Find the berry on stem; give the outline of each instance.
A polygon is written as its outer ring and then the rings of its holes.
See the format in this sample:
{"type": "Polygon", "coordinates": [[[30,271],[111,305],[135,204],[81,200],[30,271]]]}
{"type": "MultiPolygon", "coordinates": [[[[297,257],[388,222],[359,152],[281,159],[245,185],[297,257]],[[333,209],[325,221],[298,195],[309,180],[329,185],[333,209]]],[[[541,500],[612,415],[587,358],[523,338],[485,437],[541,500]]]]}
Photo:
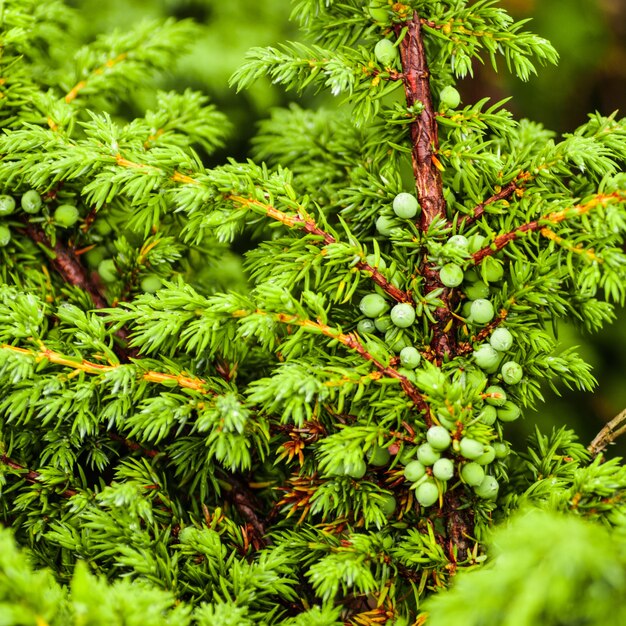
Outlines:
{"type": "Polygon", "coordinates": [[[103,281],[108,283],[113,282],[116,280],[118,272],[115,263],[113,259],[104,259],[99,263],[98,268],[98,273],[103,281]]]}
{"type": "Polygon", "coordinates": [[[497,418],[497,411],[495,407],[491,405],[487,404],[482,409],[478,415],[478,420],[483,423],[487,425],[493,425],[497,418]]]}
{"type": "Polygon", "coordinates": [[[29,190],[24,193],[21,198],[21,207],[25,212],[30,214],[34,214],[38,213],[41,209],[42,205],[42,201],[41,197],[37,191],[33,190],[29,190]]]}
{"type": "Polygon", "coordinates": [[[448,263],[441,268],[440,273],[440,280],[444,286],[452,288],[456,287],[463,282],[464,274],[462,268],[456,264],[452,263],[448,263]]]}
{"type": "Polygon", "coordinates": [[[16,206],[16,202],[14,198],[9,195],[4,194],[0,196],[0,216],[4,216],[9,215],[14,211],[16,206]]]}
{"type": "Polygon", "coordinates": [[[389,39],[381,39],[376,43],[374,50],[374,54],[379,63],[380,63],[384,66],[389,66],[393,64],[398,57],[398,53],[397,49],[389,39]]]}
{"type": "Polygon", "coordinates": [[[427,441],[434,450],[439,451],[445,450],[450,446],[451,440],[451,436],[447,429],[441,426],[431,426],[426,433],[427,441]]]}
{"type": "Polygon", "coordinates": [[[159,290],[162,286],[162,281],[158,276],[154,275],[149,275],[144,277],[141,281],[140,286],[142,290],[147,293],[154,293],[159,290]]]}
{"type": "Polygon", "coordinates": [[[418,501],[421,506],[426,507],[433,505],[439,498],[439,491],[437,485],[431,480],[426,480],[417,487],[415,494],[418,501]]]}
{"type": "Polygon", "coordinates": [[[399,303],[392,308],[390,314],[392,323],[400,328],[407,328],[413,324],[415,320],[415,309],[409,303],[399,303]]]}
{"type": "Polygon", "coordinates": [[[421,462],[417,460],[413,460],[406,464],[404,471],[404,475],[406,479],[410,482],[416,482],[424,476],[426,472],[426,467],[421,462]]]}
{"type": "Polygon", "coordinates": [[[454,473],[454,464],[450,459],[446,458],[441,458],[434,463],[433,468],[433,475],[438,479],[444,481],[448,481],[453,477],[454,473]]]}
{"type": "Polygon", "coordinates": [[[451,85],[444,87],[440,93],[440,108],[444,110],[447,109],[456,109],[461,102],[461,98],[460,94],[456,88],[451,85]]]}
{"type": "Polygon", "coordinates": [[[68,204],[62,204],[57,207],[54,213],[54,221],[59,225],[65,228],[68,228],[72,226],[78,221],[79,215],[79,211],[75,206],[68,204]]]}
{"type": "Polygon", "coordinates": [[[359,321],[357,325],[357,331],[361,334],[371,334],[376,331],[376,327],[374,321],[370,319],[364,319],[359,321]]]}
{"type": "Polygon", "coordinates": [[[474,460],[478,458],[483,454],[485,450],[485,446],[480,442],[468,437],[463,437],[459,443],[459,450],[461,455],[465,458],[470,460],[474,460]]]}
{"type": "Polygon", "coordinates": [[[367,450],[366,456],[370,464],[378,467],[386,465],[390,461],[391,455],[388,449],[376,445],[367,450]]]}
{"type": "Polygon", "coordinates": [[[498,351],[493,348],[489,343],[479,345],[472,355],[475,362],[478,367],[484,370],[488,370],[497,367],[502,357],[498,351]]]}
{"type": "Polygon", "coordinates": [[[390,494],[382,494],[382,499],[379,506],[384,515],[387,517],[391,516],[395,511],[397,506],[397,502],[394,496],[390,494]]]}
{"type": "Polygon", "coordinates": [[[496,406],[501,407],[505,404],[507,400],[507,396],[505,390],[501,387],[496,385],[488,386],[485,391],[486,397],[485,399],[488,404],[496,406]]]}
{"type": "Polygon", "coordinates": [[[433,447],[428,443],[422,443],[418,448],[417,455],[418,459],[422,464],[426,466],[430,466],[434,464],[441,456],[439,452],[433,449],[433,447]]]}
{"type": "Polygon", "coordinates": [[[10,243],[12,236],[10,229],[4,224],[0,224],[0,247],[6,247],[10,243]]]}
{"type": "Polygon", "coordinates": [[[408,346],[403,348],[400,352],[400,361],[402,366],[408,369],[415,369],[420,362],[421,358],[421,354],[414,346],[408,346]]]}
{"type": "Polygon", "coordinates": [[[460,474],[463,481],[470,486],[477,486],[481,484],[485,476],[484,468],[475,462],[464,463],[461,469],[460,474]]]}
{"type": "Polygon", "coordinates": [[[502,366],[500,371],[501,371],[502,378],[505,383],[512,385],[516,384],[520,382],[523,376],[523,369],[517,362],[513,361],[506,361],[502,366]]]}
{"type": "Polygon", "coordinates": [[[359,307],[364,316],[371,318],[375,318],[381,315],[388,310],[389,307],[385,299],[379,294],[372,293],[364,296],[360,302],[359,307]]]}
{"type": "Polygon", "coordinates": [[[489,340],[492,347],[497,350],[503,352],[508,351],[512,347],[513,343],[513,337],[509,330],[503,327],[499,327],[494,330],[489,340]]]}
{"type": "Polygon", "coordinates": [[[489,300],[480,298],[473,301],[470,310],[471,319],[479,324],[487,324],[495,317],[495,311],[493,305],[489,300]]]}
{"type": "Polygon", "coordinates": [[[480,497],[486,499],[494,499],[497,497],[499,489],[499,484],[497,480],[492,476],[486,475],[482,481],[479,485],[475,487],[475,493],[480,497]]]}
{"type": "Polygon", "coordinates": [[[375,225],[377,230],[380,235],[388,237],[392,235],[397,228],[392,218],[384,215],[382,215],[377,218],[375,225]]]}
{"type": "Polygon", "coordinates": [[[505,422],[511,422],[517,420],[521,414],[521,410],[519,406],[514,403],[510,401],[505,401],[502,406],[497,409],[497,417],[500,421],[505,422]]]}
{"type": "Polygon", "coordinates": [[[401,192],[393,199],[393,212],[399,217],[405,219],[410,219],[416,216],[420,210],[420,206],[417,199],[411,193],[401,192]]]}

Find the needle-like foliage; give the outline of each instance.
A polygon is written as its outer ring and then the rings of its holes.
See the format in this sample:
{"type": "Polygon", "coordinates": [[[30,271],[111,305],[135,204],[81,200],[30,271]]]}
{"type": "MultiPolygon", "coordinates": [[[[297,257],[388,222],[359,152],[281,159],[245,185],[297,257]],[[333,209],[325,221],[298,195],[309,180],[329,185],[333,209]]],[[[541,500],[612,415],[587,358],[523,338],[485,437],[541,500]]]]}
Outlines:
{"type": "Polygon", "coordinates": [[[226,145],[230,123],[200,92],[157,93],[144,116],[129,121],[120,115],[126,97],[168,66],[196,33],[190,22],[149,22],[101,37],[85,47],[72,45],[70,9],[55,0],[0,1],[1,37],[0,126],[0,520],[8,529],[0,533],[0,624],[121,624],[314,626],[389,624],[572,625],[605,626],[614,614],[606,604],[624,594],[626,472],[618,459],[606,462],[601,453],[618,430],[614,425],[587,450],[567,428],[546,434],[540,420],[528,448],[510,444],[510,423],[540,407],[547,386],[591,390],[595,383],[590,367],[573,349],[561,347],[553,329],[564,319],[593,332],[609,322],[626,295],[626,121],[593,113],[583,126],[560,138],[534,122],[514,119],[502,102],[463,102],[453,83],[482,61],[526,80],[544,64],[558,61],[555,49],[489,0],[405,3],[299,0],[292,7],[306,39],[252,50],[231,81],[241,90],[262,76],[294,92],[328,91],[339,99],[337,108],[276,110],[261,125],[250,160],[207,168],[200,157],[226,145]]]}

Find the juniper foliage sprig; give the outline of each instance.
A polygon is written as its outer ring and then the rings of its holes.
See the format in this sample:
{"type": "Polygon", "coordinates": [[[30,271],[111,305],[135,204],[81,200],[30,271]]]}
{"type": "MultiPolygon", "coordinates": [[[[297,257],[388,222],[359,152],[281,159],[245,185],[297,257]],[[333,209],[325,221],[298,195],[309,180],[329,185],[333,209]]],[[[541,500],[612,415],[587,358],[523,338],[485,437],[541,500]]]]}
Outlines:
{"type": "MultiPolygon", "coordinates": [[[[153,22],[99,39],[66,59],[53,33],[71,20],[71,11],[50,0],[50,13],[32,13],[34,3],[5,0],[0,154],[2,282],[0,289],[0,516],[34,564],[29,567],[4,533],[3,571],[16,561],[21,588],[0,583],[9,623],[75,623],[145,619],[150,604],[154,624],[423,624],[422,601],[438,591],[443,599],[430,604],[433,623],[450,624],[467,587],[444,592],[459,570],[478,568],[488,557],[490,527],[528,505],[588,519],[532,516],[551,530],[589,528],[589,536],[622,535],[625,478],[621,462],[592,458],[567,430],[536,435],[527,452],[509,444],[509,423],[540,404],[547,385],[589,390],[596,384],[589,366],[574,350],[561,348],[552,327],[565,319],[594,331],[614,318],[614,307],[625,300],[626,124],[615,115],[593,114],[584,126],[561,138],[485,99],[462,107],[453,84],[478,59],[506,66],[522,80],[558,56],[549,43],[514,23],[494,2],[296,2],[293,9],[309,40],[253,50],[232,81],[242,89],[264,75],[292,90],[325,89],[344,98],[337,110],[277,110],[260,128],[251,160],[206,168],[196,150],[211,152],[227,141],[228,121],[200,93],[158,93],[144,117],[126,121],[113,114],[112,103],[163,69],[191,36],[189,23],[153,22]],[[28,599],[21,590],[41,578],[51,595],[28,599]],[[233,248],[249,247],[243,267],[233,248]]],[[[537,610],[523,618],[557,624],[558,612],[543,607],[575,597],[586,588],[586,573],[556,596],[533,585],[537,610]]],[[[485,602],[472,616],[499,624],[509,606],[485,602]]],[[[477,589],[489,588],[505,556],[475,575],[477,589]]],[[[517,593],[518,570],[500,578],[507,598],[517,593]]],[[[522,523],[510,536],[514,556],[527,536],[522,523]]]]}

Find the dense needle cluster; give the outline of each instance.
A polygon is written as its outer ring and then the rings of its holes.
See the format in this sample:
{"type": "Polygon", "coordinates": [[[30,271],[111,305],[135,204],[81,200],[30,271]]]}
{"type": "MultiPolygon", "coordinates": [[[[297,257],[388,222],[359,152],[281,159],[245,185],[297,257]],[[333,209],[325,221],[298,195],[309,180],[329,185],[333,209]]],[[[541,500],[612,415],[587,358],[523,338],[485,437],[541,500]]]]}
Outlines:
{"type": "Polygon", "coordinates": [[[552,46],[487,0],[473,2],[296,0],[293,11],[307,40],[251,50],[232,83],[244,89],[262,76],[292,91],[327,90],[338,99],[334,109],[281,109],[260,125],[251,160],[206,167],[201,158],[227,143],[228,121],[200,92],[156,92],[143,118],[124,119],[124,98],[168,67],[195,34],[190,22],[148,22],[82,46],[64,40],[74,14],[59,0],[5,0],[2,6],[0,181],[0,521],[0,614],[5,624],[115,624],[325,626],[347,624],[548,626],[574,622],[576,604],[593,626],[625,618],[597,598],[625,597],[626,473],[619,460],[605,461],[601,453],[611,437],[587,451],[566,428],[545,435],[536,413],[546,384],[591,389],[595,380],[575,349],[562,349],[553,328],[565,318],[593,332],[611,320],[626,295],[626,175],[626,123],[615,115],[592,114],[586,124],[562,138],[528,120],[515,121],[502,103],[463,102],[455,86],[477,60],[506,67],[523,80],[558,57],[552,46]],[[537,418],[537,435],[523,448],[510,444],[510,421],[537,418]],[[565,579],[554,572],[575,552],[565,579]]]}

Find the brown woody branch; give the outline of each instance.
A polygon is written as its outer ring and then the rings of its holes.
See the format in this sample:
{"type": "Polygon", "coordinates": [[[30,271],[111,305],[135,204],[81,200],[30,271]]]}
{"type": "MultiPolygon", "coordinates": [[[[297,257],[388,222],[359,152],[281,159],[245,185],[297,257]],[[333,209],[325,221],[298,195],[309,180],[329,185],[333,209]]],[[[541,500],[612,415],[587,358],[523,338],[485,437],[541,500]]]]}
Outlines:
{"type": "MultiPolygon", "coordinates": [[[[396,26],[396,36],[406,27],[406,33],[400,45],[400,52],[406,101],[409,109],[417,104],[421,105],[421,111],[410,125],[410,133],[412,144],[412,163],[417,195],[421,208],[419,227],[422,232],[426,231],[434,220],[445,216],[446,205],[443,193],[443,184],[436,154],[439,145],[438,130],[430,86],[430,75],[422,33],[422,24],[419,16],[416,11],[410,20],[396,26]]],[[[437,289],[443,289],[441,297],[443,305],[433,313],[437,321],[433,326],[433,337],[431,345],[438,361],[455,352],[456,344],[455,330],[451,313],[454,304],[449,300],[455,294],[441,284],[439,274],[425,258],[421,272],[424,277],[424,292],[427,294],[437,289]]]]}

